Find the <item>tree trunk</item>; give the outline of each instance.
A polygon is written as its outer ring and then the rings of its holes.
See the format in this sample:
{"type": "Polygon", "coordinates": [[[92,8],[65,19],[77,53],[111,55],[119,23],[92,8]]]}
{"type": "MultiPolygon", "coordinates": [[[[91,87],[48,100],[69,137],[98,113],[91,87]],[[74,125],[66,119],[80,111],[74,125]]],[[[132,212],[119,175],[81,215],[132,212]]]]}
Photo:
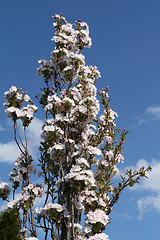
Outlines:
{"type": "Polygon", "coordinates": [[[71,218],[71,196],[70,192],[71,194],[71,190],[69,184],[70,183],[65,183],[66,194],[67,208],[69,215],[67,217],[63,217],[62,222],[61,240],[69,240],[73,239],[71,237],[71,223],[72,225],[71,218]]]}

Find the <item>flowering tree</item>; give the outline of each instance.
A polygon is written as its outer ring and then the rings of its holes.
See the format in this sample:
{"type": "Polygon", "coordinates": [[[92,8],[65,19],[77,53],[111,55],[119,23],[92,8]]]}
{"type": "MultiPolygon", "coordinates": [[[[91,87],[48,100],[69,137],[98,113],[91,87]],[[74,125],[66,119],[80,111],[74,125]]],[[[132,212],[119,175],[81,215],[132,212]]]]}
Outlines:
{"type": "Polygon", "coordinates": [[[79,20],[73,24],[68,23],[62,15],[55,15],[53,24],[56,30],[55,35],[52,39],[55,43],[55,48],[51,53],[50,60],[40,60],[40,68],[38,68],[38,75],[43,77],[45,85],[42,89],[41,95],[36,96],[45,113],[45,120],[42,130],[42,140],[39,148],[41,155],[39,162],[41,170],[38,174],[43,184],[37,184],[31,182],[32,174],[36,174],[36,168],[34,167],[33,160],[28,148],[27,137],[27,129],[33,118],[33,114],[37,111],[37,107],[33,103],[28,95],[19,88],[12,86],[5,94],[5,101],[4,106],[7,107],[6,112],[9,118],[13,119],[15,140],[20,151],[20,155],[15,162],[15,166],[9,175],[13,190],[13,200],[9,201],[9,195],[11,190],[7,183],[0,183],[0,196],[4,201],[8,201],[5,211],[9,211],[15,208],[18,209],[22,217],[22,228],[18,235],[23,239],[38,239],[37,233],[37,229],[40,228],[44,231],[44,239],[79,240],[77,239],[92,240],[109,240],[108,235],[103,233],[110,221],[109,216],[123,189],[128,186],[132,186],[139,181],[141,177],[147,177],[147,174],[151,167],[144,169],[144,167],[134,171],[128,170],[121,176],[118,170],[117,165],[124,160],[121,154],[127,131],[121,131],[116,128],[115,118],[118,114],[112,110],[110,106],[110,101],[107,88],[98,92],[100,103],[97,98],[97,90],[95,86],[96,79],[100,78],[100,74],[96,67],[88,66],[85,65],[85,57],[81,53],[84,47],[91,47],[91,39],[89,36],[89,29],[86,23],[79,20]],[[44,204],[39,208],[35,206],[35,200],[40,197],[44,198],[44,204]],[[20,119],[24,132],[24,141],[20,135],[17,122],[20,119]],[[20,195],[16,198],[15,192],[20,190],[20,195]],[[98,114],[101,106],[103,113],[102,115],[98,114]],[[86,218],[82,222],[82,216],[86,218]]]}

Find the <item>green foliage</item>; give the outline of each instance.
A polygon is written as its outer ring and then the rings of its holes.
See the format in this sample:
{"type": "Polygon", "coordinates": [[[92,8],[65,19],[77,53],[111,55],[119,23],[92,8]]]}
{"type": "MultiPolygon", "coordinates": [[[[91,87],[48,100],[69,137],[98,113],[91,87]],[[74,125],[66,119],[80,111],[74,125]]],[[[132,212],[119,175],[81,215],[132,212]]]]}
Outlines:
{"type": "Polygon", "coordinates": [[[21,228],[21,222],[18,210],[16,209],[11,210],[13,211],[7,212],[5,211],[1,212],[0,217],[0,240],[20,240],[20,237],[17,236],[21,228]]]}

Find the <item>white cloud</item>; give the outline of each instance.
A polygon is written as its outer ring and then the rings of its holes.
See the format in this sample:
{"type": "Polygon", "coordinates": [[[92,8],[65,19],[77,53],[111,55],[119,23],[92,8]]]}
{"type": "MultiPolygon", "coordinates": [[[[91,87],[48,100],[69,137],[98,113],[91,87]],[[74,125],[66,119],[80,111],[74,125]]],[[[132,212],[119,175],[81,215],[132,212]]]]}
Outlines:
{"type": "Polygon", "coordinates": [[[137,119],[137,125],[140,125],[145,124],[153,120],[160,120],[160,106],[156,105],[158,106],[150,106],[147,108],[146,109],[141,115],[136,117],[137,119]]]}
{"type": "MultiPolygon", "coordinates": [[[[126,170],[130,170],[131,168],[132,171],[137,170],[139,170],[143,165],[145,168],[149,167],[150,164],[146,161],[148,160],[143,159],[139,159],[135,166],[132,165],[124,167],[125,168],[119,169],[119,175],[124,175],[124,172],[126,172],[126,170]]],[[[140,186],[138,185],[133,186],[135,187],[130,188],[131,190],[137,188],[137,186],[140,186]]]]}
{"type": "Polygon", "coordinates": [[[137,124],[140,125],[146,123],[146,120],[142,119],[139,119],[137,124]]]}
{"type": "Polygon", "coordinates": [[[143,166],[146,168],[151,165],[152,166],[152,170],[153,171],[149,172],[149,179],[144,178],[142,179],[140,184],[134,185],[136,186],[132,188],[138,190],[147,190],[157,193],[155,192],[159,192],[160,193],[160,161],[153,159],[151,163],[150,163],[143,159],[140,159],[136,165],[136,167],[134,168],[138,169],[143,166]]]}
{"type": "Polygon", "coordinates": [[[153,159],[150,163],[144,159],[140,159],[137,163],[135,167],[130,167],[133,169],[137,169],[143,166],[147,168],[150,164],[152,166],[152,170],[149,174],[149,179],[143,178],[142,180],[141,178],[141,183],[134,186],[132,189],[138,191],[144,192],[145,190],[145,193],[149,193],[146,197],[140,198],[137,202],[139,212],[139,216],[138,219],[142,219],[144,214],[154,209],[155,210],[159,213],[160,213],[160,161],[153,159]]]}
{"type": "Polygon", "coordinates": [[[37,118],[34,118],[28,128],[28,139],[32,148],[34,145],[35,147],[39,146],[41,139],[41,131],[43,123],[43,121],[37,118]]]}
{"type": "Polygon", "coordinates": [[[139,159],[139,160],[136,165],[136,169],[138,169],[142,167],[143,165],[146,169],[149,165],[149,163],[144,159],[139,159]]]}
{"type": "MultiPolygon", "coordinates": [[[[37,155],[37,151],[41,140],[41,130],[43,123],[43,121],[37,118],[34,118],[27,130],[27,134],[29,150],[34,156],[35,159],[37,155]]],[[[0,143],[0,162],[2,162],[13,163],[16,159],[18,156],[19,150],[15,142],[13,141],[11,141],[7,143],[0,143]]],[[[22,133],[22,127],[20,127],[20,133],[23,137],[22,138],[24,141],[24,136],[22,133]]],[[[20,122],[18,125],[20,126],[20,122]]],[[[1,132],[1,127],[0,130],[1,132]]]]}
{"type": "Polygon", "coordinates": [[[154,119],[159,120],[160,120],[160,106],[151,106],[146,109],[146,113],[149,113],[154,119]]]}
{"type": "MultiPolygon", "coordinates": [[[[43,123],[43,121],[37,118],[34,118],[31,123],[27,129],[27,141],[29,153],[31,154],[34,159],[36,159],[38,154],[38,149],[40,144],[41,138],[41,131],[43,123]]],[[[19,132],[22,140],[25,146],[25,142],[24,131],[23,127],[20,120],[18,123],[19,132]]]]}
{"type": "Polygon", "coordinates": [[[139,213],[138,219],[141,220],[143,219],[144,212],[145,213],[149,212],[154,209],[159,213],[160,213],[160,194],[157,194],[153,196],[148,196],[144,198],[139,199],[137,202],[139,213]]]}
{"type": "Polygon", "coordinates": [[[37,118],[34,118],[28,128],[28,133],[27,131],[28,139],[29,151],[30,151],[34,159],[37,159],[38,151],[39,151],[39,147],[41,140],[41,131],[43,123],[43,121],[37,118]]]}
{"type": "Polygon", "coordinates": [[[11,142],[7,143],[0,143],[0,162],[4,162],[13,163],[16,159],[18,155],[18,149],[16,145],[12,140],[11,142]]]}

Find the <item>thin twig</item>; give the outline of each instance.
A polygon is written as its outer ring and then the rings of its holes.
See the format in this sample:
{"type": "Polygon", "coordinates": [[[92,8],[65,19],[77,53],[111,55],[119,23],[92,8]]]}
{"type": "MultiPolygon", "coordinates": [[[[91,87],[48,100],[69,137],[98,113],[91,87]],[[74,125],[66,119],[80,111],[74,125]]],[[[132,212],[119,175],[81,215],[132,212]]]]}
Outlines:
{"type": "Polygon", "coordinates": [[[14,135],[15,141],[18,147],[21,152],[21,153],[25,155],[25,153],[22,149],[17,139],[16,134],[16,121],[14,121],[14,135]]]}
{"type": "MultiPolygon", "coordinates": [[[[33,203],[31,203],[30,208],[31,219],[32,233],[36,236],[35,226],[34,225],[33,214],[34,216],[32,208],[33,207],[33,203]]],[[[24,127],[25,141],[26,144],[25,149],[26,162],[28,163],[28,159],[29,161],[28,156],[29,158],[28,149],[28,145],[27,138],[26,127],[24,127]]],[[[30,176],[29,167],[27,166],[28,181],[28,184],[30,184],[30,176]]]]}
{"type": "Polygon", "coordinates": [[[15,122],[17,133],[21,143],[24,148],[25,148],[25,146],[19,133],[17,122],[15,122]]]}

